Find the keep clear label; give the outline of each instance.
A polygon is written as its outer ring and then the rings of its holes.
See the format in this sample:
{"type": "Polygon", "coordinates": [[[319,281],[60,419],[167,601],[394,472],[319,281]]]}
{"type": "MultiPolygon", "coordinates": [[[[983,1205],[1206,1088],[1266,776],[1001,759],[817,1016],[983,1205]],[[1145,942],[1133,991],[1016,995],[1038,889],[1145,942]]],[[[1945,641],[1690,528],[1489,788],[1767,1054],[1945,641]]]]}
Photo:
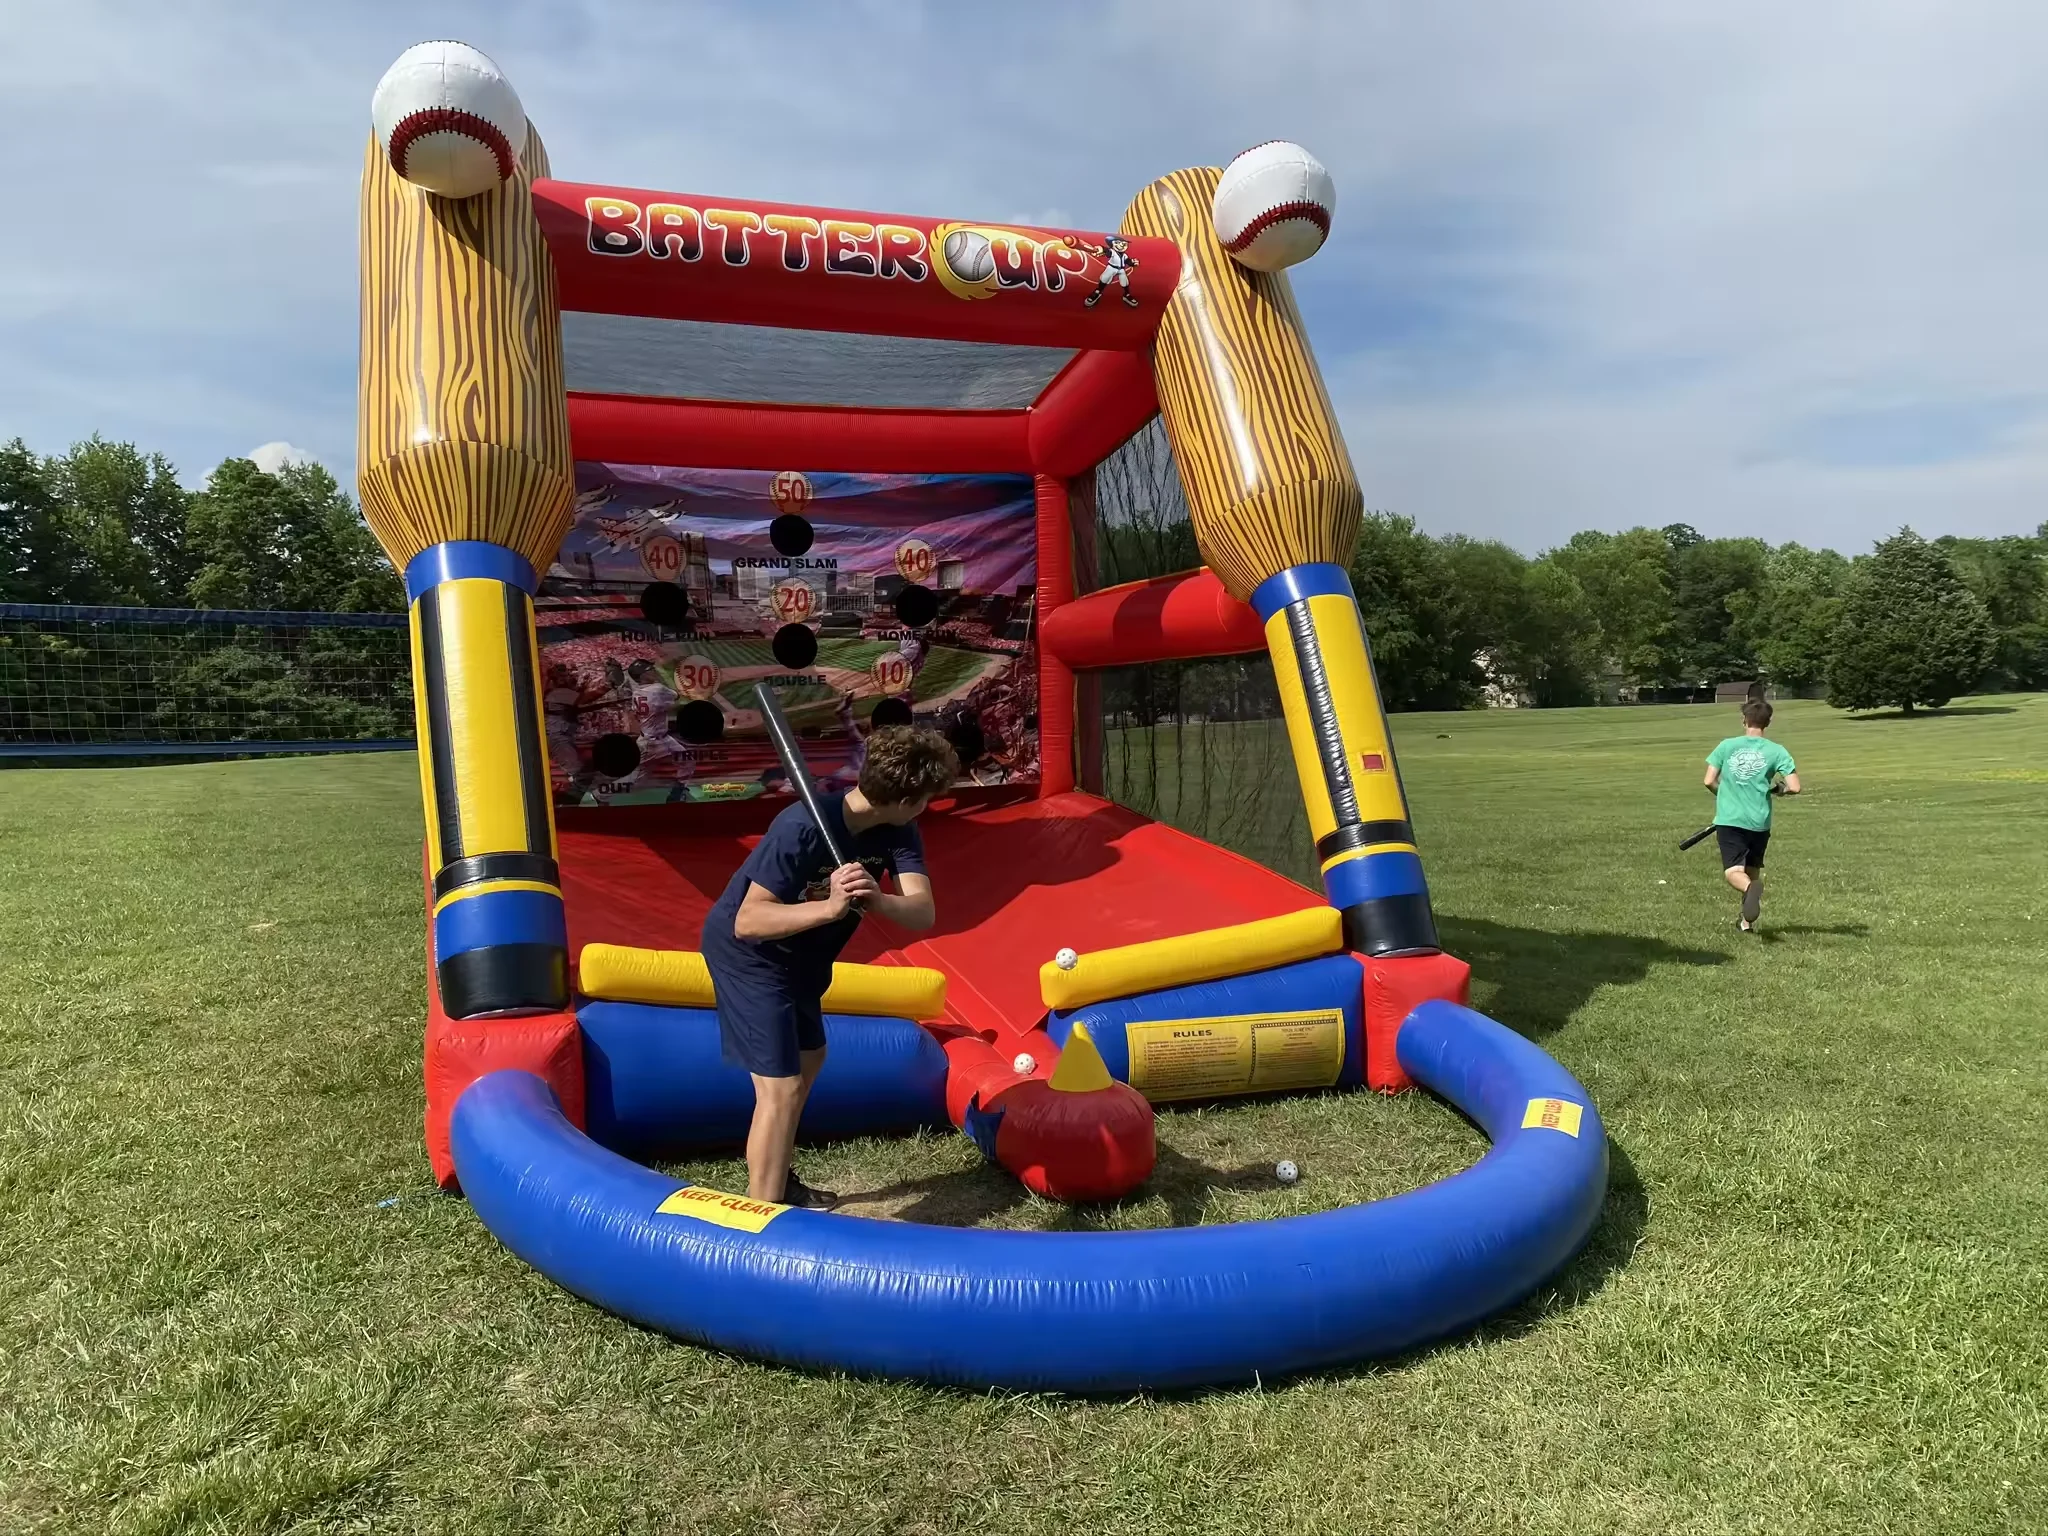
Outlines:
{"type": "Polygon", "coordinates": [[[1342,1010],[1313,1011],[1130,1023],[1126,1027],[1130,1064],[1129,1083],[1151,1100],[1157,1101],[1330,1086],[1338,1080],[1344,1061],[1344,1024],[1342,1010]]]}
{"type": "Polygon", "coordinates": [[[709,1188],[686,1186],[673,1191],[657,1208],[657,1214],[681,1215],[735,1230],[760,1233],[770,1221],[790,1209],[787,1205],[750,1199],[709,1188]]]}

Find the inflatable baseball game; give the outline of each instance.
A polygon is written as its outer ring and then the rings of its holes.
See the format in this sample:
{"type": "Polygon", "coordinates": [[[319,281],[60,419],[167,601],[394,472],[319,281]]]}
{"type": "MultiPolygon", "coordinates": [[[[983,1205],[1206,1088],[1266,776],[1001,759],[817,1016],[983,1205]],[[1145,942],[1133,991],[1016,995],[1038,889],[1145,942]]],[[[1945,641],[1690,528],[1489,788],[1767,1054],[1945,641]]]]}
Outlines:
{"type": "Polygon", "coordinates": [[[1003,1387],[1114,1392],[1269,1377],[1406,1349],[1462,1330],[1539,1287],[1587,1238],[1605,1196],[1606,1138],[1582,1086],[1538,1048],[1466,1007],[1468,968],[1443,953],[1347,567],[1363,502],[1283,271],[1321,246],[1334,202],[1328,175],[1297,145],[1273,144],[1144,187],[1116,231],[1044,230],[557,181],[506,79],[473,48],[438,42],[407,51],[377,88],[362,190],[361,502],[410,596],[429,902],[428,1147],[435,1171],[518,1256],[595,1304],[680,1337],[795,1364],[1003,1387]],[[921,937],[866,922],[826,998],[830,1056],[804,1116],[812,1138],[952,1125],[1034,1191],[1059,1200],[1114,1200],[1149,1177],[1159,1103],[1325,1088],[1432,1089],[1482,1126],[1493,1147],[1474,1168],[1391,1200],[1270,1222],[1110,1234],[942,1229],[762,1204],[656,1172],[642,1160],[743,1138],[751,1084],[721,1060],[711,979],[694,947],[704,912],[792,788],[763,716],[780,699],[807,778],[851,783],[867,732],[911,720],[946,731],[963,776],[922,822],[941,920],[921,937]],[[1257,651],[1270,654],[1323,875],[1321,894],[1099,798],[1077,767],[1076,676],[1091,669],[1257,651]],[[1157,415],[1165,421],[1206,567],[1078,596],[1073,575],[1093,467],[1157,415]]]}

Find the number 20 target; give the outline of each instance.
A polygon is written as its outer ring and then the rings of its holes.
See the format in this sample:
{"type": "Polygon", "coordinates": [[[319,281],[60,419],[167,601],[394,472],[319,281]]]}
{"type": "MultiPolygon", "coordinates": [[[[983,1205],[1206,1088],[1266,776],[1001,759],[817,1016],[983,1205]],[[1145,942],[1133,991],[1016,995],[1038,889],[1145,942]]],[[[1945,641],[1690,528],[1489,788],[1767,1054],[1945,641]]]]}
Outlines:
{"type": "Polygon", "coordinates": [[[784,623],[802,622],[810,616],[814,605],[813,593],[808,585],[799,581],[786,581],[773,588],[772,599],[774,612],[778,620],[784,623]]]}

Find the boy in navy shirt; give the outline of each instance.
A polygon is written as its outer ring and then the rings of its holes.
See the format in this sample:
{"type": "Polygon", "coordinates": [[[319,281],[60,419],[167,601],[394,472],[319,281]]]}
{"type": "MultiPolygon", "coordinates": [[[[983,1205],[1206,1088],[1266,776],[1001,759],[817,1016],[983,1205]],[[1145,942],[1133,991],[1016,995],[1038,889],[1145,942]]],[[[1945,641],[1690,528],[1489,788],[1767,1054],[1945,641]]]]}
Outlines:
{"type": "Polygon", "coordinates": [[[805,1100],[826,1056],[821,1003],[835,962],[865,910],[907,929],[924,932],[935,920],[933,896],[914,819],[958,776],[952,748],[934,731],[897,727],[871,734],[856,788],[819,797],[821,810],[851,862],[835,868],[825,840],[800,802],[781,811],[705,919],[701,947],[714,982],[724,1058],[750,1071],[757,1099],[746,1147],[750,1199],[828,1209],[838,1197],[803,1184],[792,1168],[796,1132],[805,1100]],[[882,889],[882,876],[893,875],[895,891],[882,889]]]}

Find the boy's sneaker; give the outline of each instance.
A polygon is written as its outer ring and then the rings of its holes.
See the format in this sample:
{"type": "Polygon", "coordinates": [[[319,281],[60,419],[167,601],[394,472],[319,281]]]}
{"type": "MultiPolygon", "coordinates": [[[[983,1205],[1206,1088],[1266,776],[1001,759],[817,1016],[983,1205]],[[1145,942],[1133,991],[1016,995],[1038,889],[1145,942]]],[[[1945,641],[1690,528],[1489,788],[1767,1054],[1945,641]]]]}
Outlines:
{"type": "Polygon", "coordinates": [[[1743,894],[1741,909],[1741,914],[1745,926],[1756,924],[1760,916],[1761,898],[1760,884],[1753,880],[1743,894]]]}
{"type": "Polygon", "coordinates": [[[780,1203],[791,1207],[820,1210],[830,1210],[839,1203],[840,1197],[837,1193],[813,1188],[806,1184],[792,1171],[788,1176],[780,1203]]]}

